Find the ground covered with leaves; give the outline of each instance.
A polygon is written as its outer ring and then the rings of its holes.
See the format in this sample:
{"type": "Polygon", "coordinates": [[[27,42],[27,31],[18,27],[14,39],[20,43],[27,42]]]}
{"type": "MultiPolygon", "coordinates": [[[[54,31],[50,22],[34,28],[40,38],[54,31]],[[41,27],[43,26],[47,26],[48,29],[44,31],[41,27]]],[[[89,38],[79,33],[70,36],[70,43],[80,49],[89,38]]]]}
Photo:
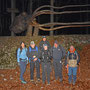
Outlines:
{"type": "MultiPolygon", "coordinates": [[[[2,49],[3,55],[0,51],[0,55],[2,54],[2,57],[6,56],[4,57],[6,58],[1,60],[7,60],[7,63],[4,63],[6,61],[3,61],[3,66],[3,70],[1,67],[0,72],[0,90],[90,90],[90,64],[89,66],[90,62],[90,44],[85,42],[86,40],[87,39],[83,40],[82,41],[82,38],[81,37],[81,42],[83,41],[84,42],[80,44],[77,45],[77,41],[75,40],[74,42],[78,50],[79,53],[81,58],[80,65],[80,73],[78,69],[77,77],[77,80],[76,85],[73,86],[71,83],[71,86],[68,82],[68,78],[67,71],[64,65],[63,66],[63,83],[60,83],[59,80],[55,81],[54,76],[54,72],[52,68],[51,77],[51,81],[50,85],[47,85],[47,81],[46,84],[42,84],[42,80],[38,83],[37,81],[36,83],[36,78],[35,78],[35,82],[33,83],[30,82],[30,64],[27,65],[26,71],[24,75],[24,77],[27,82],[27,84],[22,84],[19,79],[20,72],[19,65],[18,67],[16,62],[15,55],[15,51],[17,47],[18,45],[19,47],[19,42],[22,40],[20,39],[25,40],[25,37],[20,38],[12,39],[11,37],[11,40],[7,38],[5,38],[6,42],[2,42],[1,41],[0,46],[1,51],[2,49]],[[4,64],[11,63],[11,64],[14,63],[14,62],[16,63],[12,66],[16,68],[12,68],[12,67],[7,69],[5,68],[4,70],[4,64]],[[12,59],[10,60],[7,59],[8,55],[8,54],[10,51],[10,56],[8,56],[12,59]],[[3,47],[8,48],[6,51],[7,52],[4,52],[3,47]],[[79,49],[80,45],[82,46],[81,49],[80,47],[79,49]],[[11,48],[7,46],[9,46],[13,47],[11,48]],[[79,47],[77,47],[78,45],[79,45],[79,47]],[[13,53],[11,53],[12,50],[13,53]],[[7,56],[4,55],[6,54],[7,56]],[[9,41],[9,45],[8,44],[9,41]]],[[[61,40],[60,42],[60,44],[61,42],[64,47],[64,40],[57,37],[54,38],[54,39],[58,39],[58,41],[61,40]]],[[[33,41],[33,39],[29,38],[27,38],[26,42],[27,46],[32,39],[33,41]]],[[[52,37],[51,39],[50,37],[50,39],[48,38],[50,42],[52,45],[54,41],[52,37]]],[[[69,46],[71,44],[67,42],[71,40],[71,39],[69,40],[65,40],[67,41],[65,45],[69,46]]],[[[38,41],[35,41],[37,44],[38,45],[39,43],[38,42],[42,39],[38,39],[38,41]]],[[[42,71],[40,67],[40,72],[41,74],[39,75],[42,75],[42,71]]],[[[37,39],[35,37],[34,40],[37,39]]],[[[2,63],[0,63],[1,66],[2,64],[2,63]]],[[[64,39],[66,38],[64,37],[63,37],[64,39]]],[[[36,72],[35,75],[36,77],[36,72]]],[[[1,55],[0,57],[1,59],[1,55]]],[[[42,76],[40,77],[42,78],[42,76]]]]}

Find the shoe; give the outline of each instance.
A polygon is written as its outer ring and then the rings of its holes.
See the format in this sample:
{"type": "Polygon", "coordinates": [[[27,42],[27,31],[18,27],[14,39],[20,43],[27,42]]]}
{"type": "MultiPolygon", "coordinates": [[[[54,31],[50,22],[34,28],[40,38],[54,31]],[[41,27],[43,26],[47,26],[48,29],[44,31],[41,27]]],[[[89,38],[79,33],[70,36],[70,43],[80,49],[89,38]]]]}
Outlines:
{"type": "Polygon", "coordinates": [[[34,82],[34,80],[32,79],[29,81],[34,82]]]}
{"type": "Polygon", "coordinates": [[[54,81],[56,82],[58,80],[58,76],[57,79],[56,77],[54,81]]]}
{"type": "Polygon", "coordinates": [[[50,85],[50,82],[48,82],[47,85],[50,85]]]}
{"type": "Polygon", "coordinates": [[[28,83],[27,82],[22,80],[21,82],[24,84],[28,83]]]}
{"type": "Polygon", "coordinates": [[[60,81],[61,83],[63,79],[60,79],[60,81]]]}
{"type": "Polygon", "coordinates": [[[50,83],[46,84],[49,85],[50,85],[50,83]]]}
{"type": "Polygon", "coordinates": [[[40,81],[40,79],[37,79],[36,82],[39,83],[40,81]]]}
{"type": "Polygon", "coordinates": [[[54,82],[58,81],[56,80],[55,78],[54,82]]]}
{"type": "Polygon", "coordinates": [[[40,79],[37,79],[38,82],[40,82],[40,79]]]}
{"type": "Polygon", "coordinates": [[[73,82],[73,85],[75,85],[75,82],[73,82]]]}

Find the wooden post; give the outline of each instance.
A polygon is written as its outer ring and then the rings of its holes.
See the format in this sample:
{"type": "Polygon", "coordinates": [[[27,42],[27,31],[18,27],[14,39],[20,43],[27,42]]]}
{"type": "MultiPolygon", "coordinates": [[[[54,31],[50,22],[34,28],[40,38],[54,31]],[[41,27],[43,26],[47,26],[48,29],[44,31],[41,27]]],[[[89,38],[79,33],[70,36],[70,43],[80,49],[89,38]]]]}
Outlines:
{"type": "MultiPolygon", "coordinates": [[[[27,30],[27,34],[25,35],[29,36],[33,36],[32,35],[33,26],[29,25],[27,30]]],[[[31,16],[32,14],[32,0],[30,0],[29,3],[30,11],[31,16]]]]}
{"type": "MultiPolygon", "coordinates": [[[[15,13],[13,12],[11,12],[11,23],[13,23],[15,17],[15,13]]],[[[11,8],[15,8],[15,0],[11,0],[11,8]]],[[[12,30],[11,35],[12,36],[14,36],[14,32],[12,30]]]]}
{"type": "MultiPolygon", "coordinates": [[[[54,15],[52,14],[51,13],[50,18],[51,23],[55,22],[54,21],[54,15]]],[[[54,6],[54,0],[51,0],[51,6],[54,6]]],[[[53,36],[53,31],[50,31],[50,36],[53,36]]],[[[53,11],[53,8],[51,8],[51,11],[53,11]]],[[[53,28],[53,26],[50,27],[53,28]]]]}
{"type": "MultiPolygon", "coordinates": [[[[89,34],[88,27],[85,29],[87,29],[86,32],[86,34],[89,34]]],[[[88,20],[89,16],[88,18],[89,13],[87,12],[87,22],[88,20]]],[[[87,6],[87,11],[88,11],[88,7],[87,6]]],[[[88,0],[87,0],[87,4],[88,4],[88,0]]]]}
{"type": "MultiPolygon", "coordinates": [[[[35,25],[34,30],[33,36],[38,36],[39,32],[39,28],[40,27],[36,26],[35,25]]],[[[37,4],[39,8],[39,0],[38,0],[38,3],[37,4]]],[[[36,19],[35,18],[34,22],[37,23],[36,19]]],[[[38,20],[39,22],[39,18],[38,16],[38,20]]]]}
{"type": "Polygon", "coordinates": [[[32,0],[30,0],[30,14],[32,14],[32,0]]]}
{"type": "MultiPolygon", "coordinates": [[[[16,2],[15,1],[17,0],[11,0],[11,8],[7,8],[7,12],[11,13],[11,23],[13,23],[15,17],[15,13],[16,13],[20,12],[15,8],[15,4],[16,2]]],[[[11,35],[12,36],[14,36],[14,32],[12,30],[11,35]]]]}

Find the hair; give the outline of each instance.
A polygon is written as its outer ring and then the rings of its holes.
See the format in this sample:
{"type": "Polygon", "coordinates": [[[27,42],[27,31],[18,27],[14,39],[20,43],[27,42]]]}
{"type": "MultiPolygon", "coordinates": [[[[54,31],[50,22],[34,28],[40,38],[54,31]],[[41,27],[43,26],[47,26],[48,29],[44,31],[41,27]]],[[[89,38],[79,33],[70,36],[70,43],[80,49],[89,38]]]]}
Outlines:
{"type": "Polygon", "coordinates": [[[20,44],[20,53],[21,53],[23,48],[22,48],[21,44],[24,43],[25,47],[26,47],[25,43],[22,41],[20,44]]]}

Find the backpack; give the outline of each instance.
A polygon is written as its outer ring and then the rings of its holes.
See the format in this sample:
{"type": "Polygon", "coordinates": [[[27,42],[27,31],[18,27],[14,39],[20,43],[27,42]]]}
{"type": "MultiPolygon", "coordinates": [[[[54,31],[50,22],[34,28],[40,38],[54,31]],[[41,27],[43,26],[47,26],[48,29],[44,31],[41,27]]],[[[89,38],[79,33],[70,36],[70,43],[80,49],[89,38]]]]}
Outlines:
{"type": "Polygon", "coordinates": [[[34,50],[33,51],[31,47],[29,47],[29,52],[36,51],[38,52],[38,47],[36,45],[34,50]]]}
{"type": "MultiPolygon", "coordinates": [[[[70,52],[69,50],[68,53],[68,57],[70,53],[70,52]]],[[[74,53],[77,55],[77,54],[76,50],[74,53]]]]}
{"type": "MultiPolygon", "coordinates": [[[[77,59],[70,59],[72,60],[68,59],[68,65],[71,67],[77,67],[77,59]]],[[[76,51],[73,53],[77,55],[77,52],[76,51]]],[[[70,53],[68,50],[68,57],[70,53]]]]}
{"type": "Polygon", "coordinates": [[[49,50],[48,50],[46,54],[43,50],[42,55],[42,60],[41,58],[42,62],[50,62],[51,60],[50,61],[51,57],[51,54],[49,50]],[[47,59],[47,60],[46,61],[46,59],[47,59]]]}
{"type": "MultiPolygon", "coordinates": [[[[38,54],[38,48],[37,45],[33,51],[31,47],[29,47],[29,52],[36,51],[37,51],[38,54]]],[[[29,63],[31,60],[31,58],[29,58],[29,63]]],[[[38,59],[39,61],[40,63],[40,59],[38,59]]]]}

